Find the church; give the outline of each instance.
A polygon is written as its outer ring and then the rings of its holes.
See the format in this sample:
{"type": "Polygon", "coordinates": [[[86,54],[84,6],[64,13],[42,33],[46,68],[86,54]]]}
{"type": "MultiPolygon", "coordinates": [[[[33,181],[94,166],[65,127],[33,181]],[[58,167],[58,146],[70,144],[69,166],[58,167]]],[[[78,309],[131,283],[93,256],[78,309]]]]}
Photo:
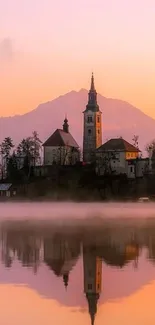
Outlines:
{"type": "MultiPolygon", "coordinates": [[[[120,138],[111,139],[102,145],[102,114],[97,101],[97,93],[94,81],[94,76],[92,73],[91,80],[90,89],[88,93],[88,101],[85,109],[83,112],[83,163],[86,164],[96,163],[97,174],[104,174],[103,166],[107,170],[112,169],[115,174],[127,174],[129,178],[134,178],[136,173],[134,161],[139,157],[140,150],[136,147],[125,140],[120,138]]],[[[65,118],[62,129],[56,129],[54,133],[47,139],[43,145],[44,151],[44,166],[56,164],[61,165],[74,165],[80,162],[80,151],[79,146],[69,131],[68,119],[65,118]]],[[[140,169],[138,168],[138,173],[140,171],[140,176],[142,176],[145,167],[143,162],[140,169]]]]}
{"type": "Polygon", "coordinates": [[[55,164],[62,165],[75,165],[80,159],[80,154],[79,147],[77,143],[69,131],[69,127],[68,120],[69,119],[65,118],[62,129],[56,129],[54,133],[47,139],[43,145],[44,151],[44,165],[51,165],[55,164]]]}

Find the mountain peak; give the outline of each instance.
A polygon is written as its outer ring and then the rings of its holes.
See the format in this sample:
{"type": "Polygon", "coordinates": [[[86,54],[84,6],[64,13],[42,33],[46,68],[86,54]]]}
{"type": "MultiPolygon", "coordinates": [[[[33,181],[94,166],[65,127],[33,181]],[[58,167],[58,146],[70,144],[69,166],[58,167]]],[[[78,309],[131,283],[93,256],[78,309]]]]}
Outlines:
{"type": "MultiPolygon", "coordinates": [[[[29,136],[34,130],[38,131],[40,138],[43,142],[53,133],[55,129],[62,127],[63,121],[66,114],[68,118],[71,132],[73,136],[79,145],[82,146],[83,126],[83,115],[82,113],[87,104],[88,98],[88,90],[82,88],[78,91],[71,91],[52,100],[45,103],[40,104],[37,108],[30,112],[25,114],[7,118],[0,118],[0,142],[5,138],[3,137],[10,136],[16,144],[23,138],[29,136]]],[[[141,112],[141,111],[128,103],[117,99],[106,98],[99,94],[98,95],[98,103],[102,112],[103,124],[103,142],[108,138],[121,136],[131,143],[134,135],[139,135],[139,146],[142,151],[146,144],[155,137],[155,120],[141,112]]]]}

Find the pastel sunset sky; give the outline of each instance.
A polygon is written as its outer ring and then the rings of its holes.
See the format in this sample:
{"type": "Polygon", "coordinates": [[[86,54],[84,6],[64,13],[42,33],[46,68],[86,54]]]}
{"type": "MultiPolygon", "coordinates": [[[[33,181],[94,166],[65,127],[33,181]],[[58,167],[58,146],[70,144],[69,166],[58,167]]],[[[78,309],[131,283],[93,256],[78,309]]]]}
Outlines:
{"type": "Polygon", "coordinates": [[[142,110],[149,115],[155,118],[155,18],[155,0],[149,0],[64,0],[0,0],[0,115],[5,116],[24,113],[33,109],[39,104],[50,100],[71,90],[78,90],[82,88],[89,88],[90,76],[93,69],[95,75],[97,91],[107,97],[122,99],[128,101],[142,110]]]}

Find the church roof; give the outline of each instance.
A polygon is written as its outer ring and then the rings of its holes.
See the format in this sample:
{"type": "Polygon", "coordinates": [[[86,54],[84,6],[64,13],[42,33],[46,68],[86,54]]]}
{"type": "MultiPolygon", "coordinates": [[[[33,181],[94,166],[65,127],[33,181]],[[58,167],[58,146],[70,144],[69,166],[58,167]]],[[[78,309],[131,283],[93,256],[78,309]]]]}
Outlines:
{"type": "Polygon", "coordinates": [[[70,133],[68,131],[68,133],[64,131],[61,129],[57,129],[45,142],[43,145],[44,146],[50,147],[55,146],[61,147],[65,146],[74,147],[72,148],[77,148],[79,147],[77,143],[70,133]]]}
{"type": "Polygon", "coordinates": [[[98,148],[97,147],[97,151],[108,151],[113,150],[117,151],[130,152],[140,152],[140,150],[136,147],[128,142],[122,138],[113,138],[115,139],[111,139],[102,145],[98,148]]]}
{"type": "Polygon", "coordinates": [[[62,274],[61,275],[61,270],[63,266],[64,262],[64,260],[58,259],[53,259],[55,260],[51,259],[45,259],[45,262],[48,266],[54,273],[56,276],[61,276],[62,274]]]}

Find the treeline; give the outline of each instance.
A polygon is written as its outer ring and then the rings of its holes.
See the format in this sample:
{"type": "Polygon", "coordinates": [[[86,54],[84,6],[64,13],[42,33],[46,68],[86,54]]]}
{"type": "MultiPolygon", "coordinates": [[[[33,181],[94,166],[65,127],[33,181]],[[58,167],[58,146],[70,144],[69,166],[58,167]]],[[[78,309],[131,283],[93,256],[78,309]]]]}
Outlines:
{"type": "Polygon", "coordinates": [[[6,137],[2,142],[0,145],[0,164],[1,178],[2,180],[7,178],[11,180],[11,181],[18,180],[24,177],[29,178],[31,170],[31,166],[35,166],[40,163],[41,163],[41,155],[42,143],[37,132],[35,131],[34,131],[31,136],[28,137],[23,139],[22,140],[16,147],[11,137],[6,137]]]}

